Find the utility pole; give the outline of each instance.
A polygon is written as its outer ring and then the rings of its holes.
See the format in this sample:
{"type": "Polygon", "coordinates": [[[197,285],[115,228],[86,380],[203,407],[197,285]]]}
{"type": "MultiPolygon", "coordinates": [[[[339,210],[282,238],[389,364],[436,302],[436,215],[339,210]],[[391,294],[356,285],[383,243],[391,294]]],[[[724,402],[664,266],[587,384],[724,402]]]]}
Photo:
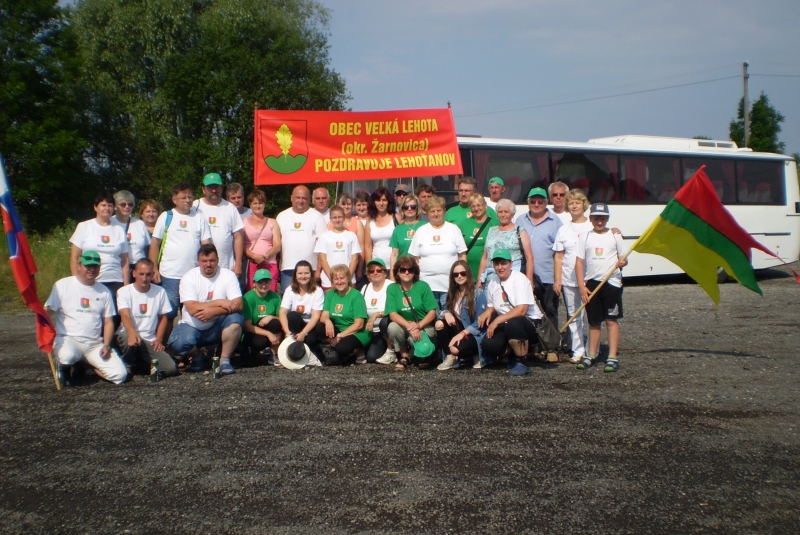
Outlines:
{"type": "Polygon", "coordinates": [[[744,94],[743,98],[744,132],[744,146],[747,147],[749,146],[750,129],[749,112],[748,84],[749,76],[748,70],[749,62],[745,61],[743,64],[743,78],[744,94]]]}

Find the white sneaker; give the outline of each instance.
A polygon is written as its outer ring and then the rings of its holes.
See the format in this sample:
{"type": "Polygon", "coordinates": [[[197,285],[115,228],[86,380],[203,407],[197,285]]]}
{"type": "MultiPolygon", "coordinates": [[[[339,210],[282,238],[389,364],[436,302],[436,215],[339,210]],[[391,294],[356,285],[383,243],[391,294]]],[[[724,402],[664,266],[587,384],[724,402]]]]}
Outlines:
{"type": "Polygon", "coordinates": [[[459,368],[460,364],[458,359],[455,355],[448,354],[443,363],[437,366],[437,370],[444,371],[444,370],[455,369],[459,368]]]}
{"type": "Polygon", "coordinates": [[[377,363],[386,365],[390,365],[396,363],[397,361],[395,350],[391,349],[387,349],[385,353],[380,357],[376,361],[377,363]]]}
{"type": "Polygon", "coordinates": [[[473,360],[474,366],[473,364],[473,369],[482,369],[483,367],[478,355],[474,355],[473,360]]]}

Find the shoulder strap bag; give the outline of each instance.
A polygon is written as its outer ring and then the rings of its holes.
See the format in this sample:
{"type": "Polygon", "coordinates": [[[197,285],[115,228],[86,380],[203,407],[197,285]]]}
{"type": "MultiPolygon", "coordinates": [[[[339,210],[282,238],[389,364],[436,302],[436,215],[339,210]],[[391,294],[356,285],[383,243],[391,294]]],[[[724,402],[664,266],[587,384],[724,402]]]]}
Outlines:
{"type": "Polygon", "coordinates": [[[491,218],[487,216],[486,220],[484,222],[477,232],[473,237],[471,241],[467,247],[467,254],[469,253],[479,238],[483,231],[487,226],[490,222],[491,218]]]}

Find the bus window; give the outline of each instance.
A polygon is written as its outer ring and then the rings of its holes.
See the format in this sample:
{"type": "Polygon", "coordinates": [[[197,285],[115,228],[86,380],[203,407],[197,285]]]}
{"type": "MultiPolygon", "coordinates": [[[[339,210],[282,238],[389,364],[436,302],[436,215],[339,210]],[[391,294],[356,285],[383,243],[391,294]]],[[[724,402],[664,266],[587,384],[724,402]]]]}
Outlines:
{"type": "Polygon", "coordinates": [[[569,152],[558,153],[551,153],[553,173],[553,180],[564,182],[572,189],[581,189],[591,202],[611,202],[620,200],[618,184],[618,171],[617,156],[612,154],[569,152]]]}
{"type": "Polygon", "coordinates": [[[782,162],[747,160],[741,160],[736,163],[736,174],[738,182],[737,197],[738,202],[750,204],[785,204],[785,189],[783,185],[783,167],[782,162]]]}
{"type": "Polygon", "coordinates": [[[680,161],[678,157],[668,157],[644,155],[622,155],[620,190],[623,200],[630,202],[643,202],[659,204],[668,202],[675,195],[681,184],[680,161]]]}
{"type": "Polygon", "coordinates": [[[735,184],[735,164],[733,160],[713,158],[702,159],[690,158],[683,158],[684,174],[684,182],[688,181],[697,171],[703,164],[707,165],[705,171],[721,201],[727,203],[736,203],[735,184]]]}
{"type": "Polygon", "coordinates": [[[547,178],[547,152],[515,150],[500,151],[496,150],[473,150],[473,175],[478,183],[478,191],[482,194],[488,196],[488,179],[497,176],[504,180],[506,190],[504,196],[518,204],[527,204],[527,192],[533,187],[546,187],[548,183],[547,178]]]}

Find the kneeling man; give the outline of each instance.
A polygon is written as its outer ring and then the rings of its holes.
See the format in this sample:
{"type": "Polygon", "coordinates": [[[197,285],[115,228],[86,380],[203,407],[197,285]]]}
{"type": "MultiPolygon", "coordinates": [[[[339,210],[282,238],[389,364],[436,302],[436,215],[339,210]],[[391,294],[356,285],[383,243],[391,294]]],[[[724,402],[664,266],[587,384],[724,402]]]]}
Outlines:
{"type": "Polygon", "coordinates": [[[45,306],[51,321],[55,326],[56,334],[54,352],[59,368],[59,376],[66,375],[69,368],[81,361],[87,361],[101,377],[115,384],[122,384],[127,379],[127,372],[123,362],[117,353],[110,347],[114,333],[114,323],[112,318],[116,315],[112,294],[106,286],[95,281],[100,271],[101,260],[97,251],[87,250],[80,256],[76,275],[64,278],[56,282],[45,306]]]}
{"type": "Polygon", "coordinates": [[[171,335],[168,346],[178,356],[194,355],[190,371],[202,371],[204,366],[204,355],[196,350],[201,347],[221,344],[220,374],[227,375],[235,373],[230,360],[241,337],[243,321],[242,311],[242,296],[238,280],[233,271],[218,266],[219,259],[216,247],[212,244],[203,244],[198,251],[198,266],[188,271],[180,280],[180,299],[183,304],[181,321],[171,335]]]}
{"type": "Polygon", "coordinates": [[[177,369],[173,360],[165,351],[164,336],[168,325],[171,308],[166,291],[159,286],[151,284],[155,270],[154,263],[148,258],[142,258],[135,264],[133,272],[133,283],[118,289],[117,300],[121,324],[117,332],[117,341],[125,360],[132,363],[134,369],[150,370],[152,374],[151,364],[152,360],[158,360],[160,376],[172,376],[177,374],[177,369]]]}

